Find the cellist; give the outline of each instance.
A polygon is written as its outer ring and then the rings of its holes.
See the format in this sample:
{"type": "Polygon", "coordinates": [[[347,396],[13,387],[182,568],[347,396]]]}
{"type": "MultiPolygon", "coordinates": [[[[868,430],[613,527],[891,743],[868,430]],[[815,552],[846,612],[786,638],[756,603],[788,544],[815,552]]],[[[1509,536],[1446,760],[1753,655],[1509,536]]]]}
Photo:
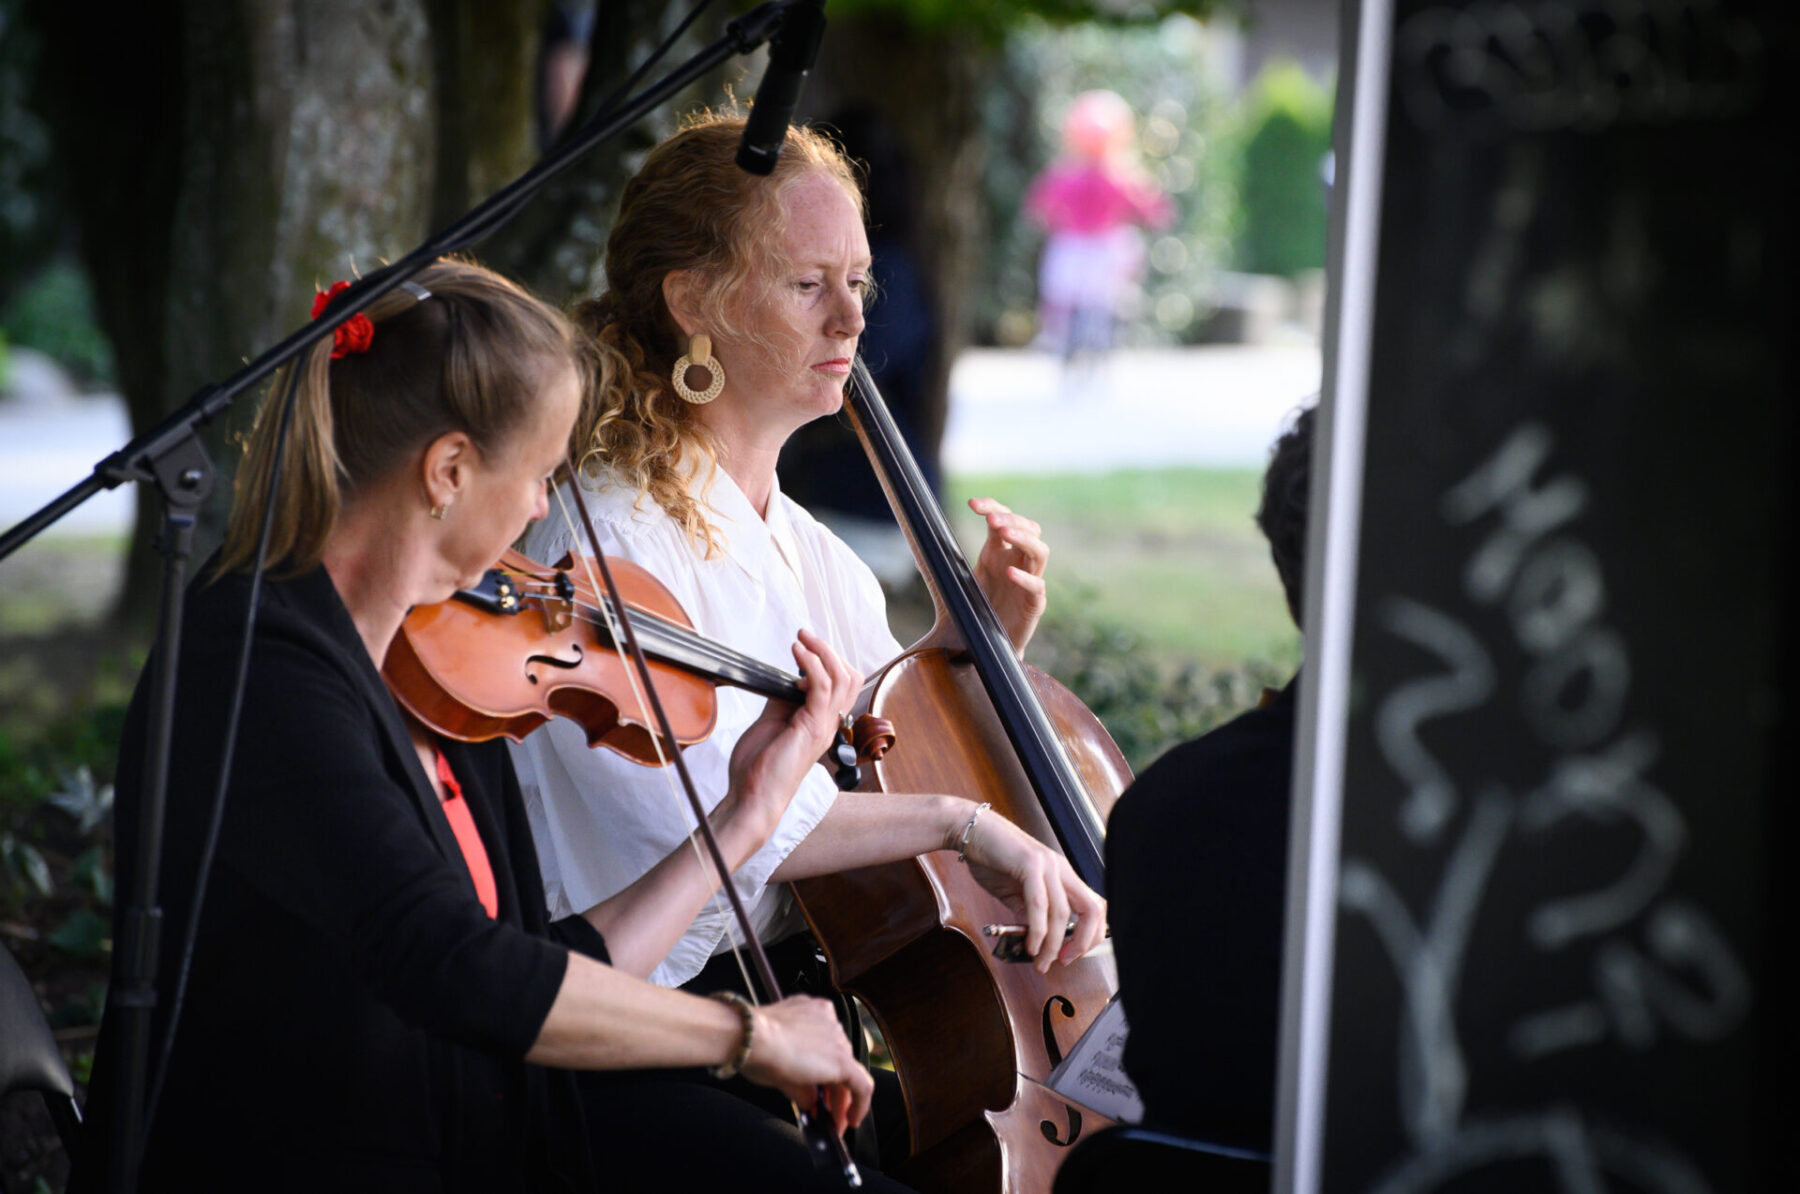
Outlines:
{"type": "MultiPolygon", "coordinates": [[[[771,177],[751,177],[733,164],[743,120],[709,113],[655,147],[625,189],[607,247],[605,292],[576,311],[599,350],[598,374],[570,445],[578,476],[602,548],[642,565],[669,587],[702,634],[772,663],[798,628],[814,629],[867,674],[899,653],[875,576],[840,541],[782,492],[774,467],[782,445],[801,425],[840,409],[873,279],[861,194],[850,164],[828,138],[793,128],[771,177]]],[[[782,882],[942,850],[956,851],[1029,928],[1025,944],[1040,970],[1080,957],[1105,934],[1105,906],[1058,854],[983,805],[932,794],[840,795],[822,767],[813,769],[767,844],[735,874],[765,942],[793,942],[787,954],[802,965],[811,954],[782,882]]],[[[588,746],[576,728],[552,721],[515,751],[553,916],[578,914],[628,885],[686,835],[687,826],[656,773],[588,746]]],[[[1015,649],[1023,651],[1044,609],[1045,546],[1035,523],[986,498],[970,503],[989,528],[975,570],[1015,649]]],[[[708,911],[642,954],[613,960],[662,984],[711,989],[734,980],[724,915],[708,911]]],[[[758,711],[759,699],[723,689],[713,737],[685,752],[690,769],[710,800],[725,791],[731,747],[758,711]]],[[[538,525],[520,546],[533,558],[553,560],[586,540],[553,517],[538,525]]]]}

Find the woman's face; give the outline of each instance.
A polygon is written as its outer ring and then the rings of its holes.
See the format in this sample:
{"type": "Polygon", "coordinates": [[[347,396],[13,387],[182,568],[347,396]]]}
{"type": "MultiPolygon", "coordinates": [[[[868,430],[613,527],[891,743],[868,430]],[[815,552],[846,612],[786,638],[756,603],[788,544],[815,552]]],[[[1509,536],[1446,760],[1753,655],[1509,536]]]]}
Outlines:
{"type": "Polygon", "coordinates": [[[741,341],[714,334],[715,351],[726,372],[726,386],[716,405],[736,420],[747,420],[754,429],[781,440],[809,421],[838,411],[864,322],[863,309],[871,258],[859,209],[838,180],[817,171],[792,184],[786,193],[779,242],[785,260],[765,254],[754,262],[732,317],[745,336],[741,341]]]}
{"type": "Polygon", "coordinates": [[[568,365],[545,387],[533,405],[529,421],[488,454],[472,453],[466,484],[445,521],[442,552],[456,588],[472,587],[527,527],[547,512],[547,482],[565,458],[569,436],[581,401],[580,381],[573,365],[568,365]]]}

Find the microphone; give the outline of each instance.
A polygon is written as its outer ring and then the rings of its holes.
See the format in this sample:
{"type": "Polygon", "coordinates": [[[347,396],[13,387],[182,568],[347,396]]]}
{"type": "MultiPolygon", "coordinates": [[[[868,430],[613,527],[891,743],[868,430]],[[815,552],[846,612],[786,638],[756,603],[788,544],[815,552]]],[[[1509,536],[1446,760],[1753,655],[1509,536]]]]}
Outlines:
{"type": "Polygon", "coordinates": [[[807,76],[814,63],[824,29],[824,0],[789,0],[781,26],[770,42],[769,62],[758,89],[735,159],[737,166],[747,172],[767,177],[775,168],[807,76]]]}

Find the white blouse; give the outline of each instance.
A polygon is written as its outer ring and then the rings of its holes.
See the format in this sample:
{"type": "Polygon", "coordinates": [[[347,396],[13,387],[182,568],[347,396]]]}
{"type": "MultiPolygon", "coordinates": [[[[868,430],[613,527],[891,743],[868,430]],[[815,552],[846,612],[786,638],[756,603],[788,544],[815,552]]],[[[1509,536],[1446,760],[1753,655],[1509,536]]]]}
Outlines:
{"type": "MultiPolygon", "coordinates": [[[[672,592],[701,634],[790,672],[797,670],[791,649],[800,628],[811,629],[867,676],[901,651],[887,626],[884,596],[874,575],[838,538],[774,486],[765,521],[723,469],[714,469],[708,481],[691,483],[717,533],[719,549],[710,560],[659,506],[624,485],[582,478],[583,493],[603,551],[643,566],[672,592]]],[[[693,824],[670,769],[642,766],[605,747],[589,749],[579,726],[557,717],[512,751],[540,860],[552,918],[582,912],[626,887],[684,842],[693,824]]],[[[771,837],[733,876],[761,940],[776,941],[801,926],[785,884],[769,884],[770,875],[827,813],[838,792],[824,766],[812,766],[771,837]]],[[[716,728],[709,738],[686,749],[685,758],[703,803],[711,809],[727,794],[729,756],[740,735],[762,712],[764,697],[721,685],[716,728]]],[[[678,986],[695,976],[714,953],[724,952],[738,935],[723,896],[708,903],[650,978],[662,986],[678,986]]],[[[565,492],[552,495],[551,515],[529,529],[522,550],[538,561],[553,562],[566,551],[592,552],[560,514],[558,496],[578,518],[565,492]]]]}

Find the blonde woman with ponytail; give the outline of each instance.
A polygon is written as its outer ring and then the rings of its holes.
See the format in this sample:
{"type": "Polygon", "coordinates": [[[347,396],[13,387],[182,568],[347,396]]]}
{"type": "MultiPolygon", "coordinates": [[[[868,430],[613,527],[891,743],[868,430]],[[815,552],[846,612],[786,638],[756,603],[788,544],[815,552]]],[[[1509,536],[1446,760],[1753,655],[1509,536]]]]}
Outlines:
{"type": "MultiPolygon", "coordinates": [[[[817,631],[862,672],[873,673],[898,653],[876,578],[839,540],[781,492],[774,466],[782,445],[800,426],[840,409],[874,272],[856,176],[837,146],[816,131],[792,128],[772,176],[749,176],[733,164],[743,120],[708,113],[654,149],[625,189],[607,247],[605,292],[575,312],[597,351],[592,389],[570,445],[580,483],[604,551],[631,558],[667,584],[703,634],[772,663],[780,663],[786,641],[802,629],[817,631]]],[[[768,840],[734,874],[763,939],[804,967],[812,954],[783,881],[949,849],[962,851],[982,881],[1029,925],[1028,947],[1041,970],[1074,959],[1101,940],[1105,903],[1076,877],[1062,856],[997,815],[959,798],[928,794],[840,796],[824,767],[814,766],[768,840]],[[1049,928],[1080,919],[1070,940],[1049,928]]],[[[661,795],[662,776],[604,751],[589,751],[579,730],[552,722],[515,750],[553,915],[576,915],[628,887],[682,838],[686,828],[661,795]]],[[[1034,523],[984,498],[971,503],[989,528],[975,571],[1017,649],[1023,652],[1043,609],[1046,548],[1034,523]]],[[[706,990],[737,985],[727,918],[711,907],[626,964],[662,984],[706,990]]],[[[715,733],[683,753],[697,784],[717,800],[729,790],[732,749],[759,714],[758,698],[721,688],[715,733]]],[[[554,558],[583,540],[553,519],[535,527],[522,546],[537,558],[554,558]]]]}
{"type": "MultiPolygon", "coordinates": [[[[142,1161],[144,1190],[591,1190],[626,1158],[591,1151],[570,1069],[611,1070],[667,1128],[707,1135],[710,1149],[683,1162],[765,1178],[774,1189],[810,1189],[805,1146],[721,1094],[715,1107],[662,1097],[646,1067],[723,1067],[805,1101],[823,1083],[840,1127],[863,1118],[872,1088],[826,1003],[802,997],[755,1009],[658,988],[608,964],[613,939],[634,951],[632,918],[549,920],[516,782],[504,748],[441,742],[400,710],[377,670],[406,610],[471,584],[546,507],[546,483],[562,461],[587,374],[586,350],[564,318],[489,270],[449,259],[431,265],[300,360],[291,432],[281,444],[272,402],[249,439],[224,550],[195,583],[183,631],[162,895],[166,912],[154,1040],[168,1032],[168,982],[195,893],[193,876],[217,776],[226,701],[276,454],[282,455],[268,564],[217,856],[195,940],[191,981],[142,1161]]],[[[858,677],[810,636],[793,650],[809,683],[804,706],[772,710],[745,756],[736,800],[772,821],[854,695],[858,677]]],[[[115,1099],[116,1023],[102,1033],[76,1190],[100,1183],[115,1099]]],[[[125,725],[118,775],[118,855],[126,873],[133,863],[146,732],[143,684],[125,725]]],[[[697,864],[678,858],[643,880],[652,891],[685,893],[697,864]]]]}

